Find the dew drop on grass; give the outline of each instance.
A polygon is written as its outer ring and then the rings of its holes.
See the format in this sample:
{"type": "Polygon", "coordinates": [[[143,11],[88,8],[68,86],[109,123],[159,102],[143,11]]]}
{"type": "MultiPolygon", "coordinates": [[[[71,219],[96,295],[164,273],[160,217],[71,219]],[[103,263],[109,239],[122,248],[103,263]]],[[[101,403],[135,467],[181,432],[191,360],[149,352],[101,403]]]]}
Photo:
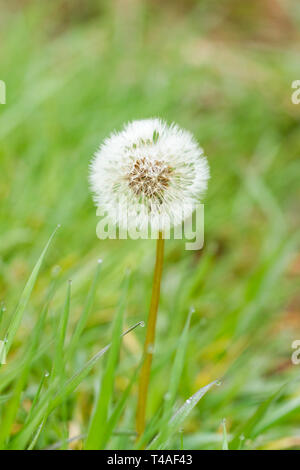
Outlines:
{"type": "Polygon", "coordinates": [[[220,380],[216,380],[215,384],[216,382],[216,386],[221,386],[222,385],[222,381],[220,380]]]}
{"type": "Polygon", "coordinates": [[[48,376],[49,378],[49,374],[50,375],[48,371],[46,371],[44,375],[46,379],[48,376]]]}
{"type": "Polygon", "coordinates": [[[98,264],[100,264],[104,261],[100,258],[97,260],[98,264]]]}
{"type": "Polygon", "coordinates": [[[140,324],[141,327],[145,327],[145,322],[143,321],[141,321],[140,324]]]}
{"type": "Polygon", "coordinates": [[[53,266],[53,267],[51,271],[52,276],[55,277],[60,273],[61,269],[62,268],[58,265],[57,265],[53,266]]]}

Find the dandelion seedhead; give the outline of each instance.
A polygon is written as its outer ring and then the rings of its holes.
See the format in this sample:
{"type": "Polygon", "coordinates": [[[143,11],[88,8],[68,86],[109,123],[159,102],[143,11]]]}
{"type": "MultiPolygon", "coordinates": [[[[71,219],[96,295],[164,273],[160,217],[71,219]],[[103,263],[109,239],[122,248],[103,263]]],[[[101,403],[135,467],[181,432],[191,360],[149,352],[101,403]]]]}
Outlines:
{"type": "Polygon", "coordinates": [[[203,155],[203,151],[190,133],[181,129],[175,123],[169,126],[163,121],[159,119],[146,119],[132,122],[124,126],[123,130],[118,133],[113,133],[105,140],[96,153],[91,164],[90,181],[96,204],[102,211],[106,213],[113,223],[127,229],[134,227],[140,230],[147,230],[150,226],[152,230],[163,231],[179,224],[186,218],[190,216],[206,189],[209,172],[207,161],[203,155]]]}

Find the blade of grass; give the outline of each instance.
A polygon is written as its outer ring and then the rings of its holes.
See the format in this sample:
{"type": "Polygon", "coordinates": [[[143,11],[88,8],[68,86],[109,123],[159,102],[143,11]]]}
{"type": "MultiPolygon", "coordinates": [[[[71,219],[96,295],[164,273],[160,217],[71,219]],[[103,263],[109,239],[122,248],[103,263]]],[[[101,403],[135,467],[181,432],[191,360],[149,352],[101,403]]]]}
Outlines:
{"type": "MultiPolygon", "coordinates": [[[[87,436],[84,434],[80,434],[71,438],[68,438],[66,442],[68,444],[78,440],[82,440],[87,436]]],[[[56,450],[60,448],[62,444],[62,441],[59,441],[51,445],[44,449],[42,449],[48,451],[51,450],[56,450]]]]}
{"type": "Polygon", "coordinates": [[[96,289],[98,282],[102,264],[102,260],[98,260],[98,263],[94,278],[89,292],[87,298],[85,307],[79,320],[69,345],[67,349],[66,356],[67,361],[73,355],[83,331],[85,327],[89,316],[91,312],[95,296],[96,289]]]}
{"type": "Polygon", "coordinates": [[[106,432],[101,434],[101,439],[99,442],[99,447],[104,449],[109,439],[113,433],[116,425],[123,411],[131,390],[134,383],[135,383],[140,367],[137,367],[128,385],[123,393],[121,398],[118,403],[115,407],[109,419],[108,420],[106,428],[106,432]]]}
{"type": "Polygon", "coordinates": [[[33,400],[31,407],[27,416],[25,422],[26,423],[31,420],[33,413],[38,402],[40,397],[43,386],[47,377],[49,377],[49,373],[47,371],[42,377],[42,379],[41,379],[36,393],[33,400]]]}
{"type": "Polygon", "coordinates": [[[185,357],[188,341],[188,336],[190,323],[192,314],[195,309],[191,308],[184,328],[179,340],[177,343],[177,348],[175,358],[172,369],[171,374],[170,383],[167,400],[165,402],[165,408],[164,412],[163,419],[169,419],[176,397],[184,365],[185,357]]]}
{"type": "Polygon", "coordinates": [[[4,302],[1,302],[0,307],[0,327],[2,326],[2,322],[4,314],[6,310],[6,308],[4,302]]]}
{"type": "Polygon", "coordinates": [[[293,398],[294,399],[282,404],[272,411],[273,412],[264,416],[264,417],[255,427],[252,434],[252,437],[255,437],[264,432],[275,424],[291,415],[291,414],[295,412],[299,412],[300,406],[300,397],[293,398]]]}
{"type": "Polygon", "coordinates": [[[163,440],[160,432],[150,444],[147,448],[151,450],[156,449],[165,449],[168,443],[171,438],[178,430],[187,417],[203,396],[215,385],[220,381],[216,380],[198,390],[197,392],[188,399],[186,401],[178,410],[173,416],[171,420],[169,421],[167,431],[167,439],[163,440]]]}
{"type": "Polygon", "coordinates": [[[230,444],[230,449],[235,450],[239,448],[241,444],[241,437],[243,437],[242,441],[245,442],[245,440],[251,438],[253,430],[262,419],[265,415],[270,406],[280,395],[282,391],[286,384],[282,386],[266,400],[260,404],[256,411],[250,417],[238,430],[235,434],[230,444]]]}
{"type": "Polygon", "coordinates": [[[226,426],[226,421],[227,420],[223,419],[222,424],[223,435],[222,450],[228,450],[228,440],[226,426]]]}
{"type": "MultiPolygon", "coordinates": [[[[12,363],[8,364],[7,368],[2,368],[1,373],[0,392],[6,389],[16,378],[20,376],[25,365],[27,359],[24,353],[22,357],[16,359],[16,364],[12,363]]],[[[32,360],[32,365],[38,362],[43,355],[49,348],[53,341],[52,340],[48,340],[38,348],[35,355],[32,360]]]]}
{"type": "Polygon", "coordinates": [[[0,368],[1,366],[6,364],[6,342],[1,340],[0,341],[0,368]]]}
{"type": "Polygon", "coordinates": [[[28,450],[33,450],[38,439],[40,435],[45,423],[45,419],[44,419],[38,428],[35,434],[34,435],[32,440],[27,449],[28,450]]]}
{"type": "Polygon", "coordinates": [[[186,350],[188,341],[188,337],[191,316],[194,311],[193,307],[191,308],[184,328],[177,345],[176,353],[175,358],[171,372],[170,385],[167,393],[165,397],[164,408],[162,419],[160,425],[160,439],[162,443],[167,437],[169,424],[172,414],[172,410],[174,405],[178,388],[184,365],[186,350]]]}
{"type": "Polygon", "coordinates": [[[26,355],[27,357],[19,379],[18,379],[11,399],[8,403],[5,408],[5,412],[4,416],[1,421],[0,434],[0,449],[3,449],[7,441],[20,404],[21,396],[23,390],[26,384],[32,361],[38,347],[38,343],[47,313],[48,309],[48,304],[46,304],[40,317],[35,328],[32,342],[29,345],[29,349],[26,355]]]}
{"type": "Polygon", "coordinates": [[[141,437],[139,437],[134,446],[134,450],[144,450],[147,444],[147,443],[152,442],[155,437],[159,432],[160,428],[160,424],[162,416],[162,410],[159,410],[152,418],[147,425],[145,431],[141,437]]]}
{"type": "Polygon", "coordinates": [[[99,445],[103,439],[103,433],[105,433],[109,408],[113,391],[116,370],[118,362],[121,340],[121,332],[129,282],[129,277],[127,274],[121,288],[122,292],[120,301],[113,327],[112,342],[101,384],[101,388],[96,403],[95,410],[92,416],[89,429],[85,447],[87,450],[100,449],[99,445]]]}
{"type": "Polygon", "coordinates": [[[68,282],[67,293],[63,313],[60,319],[60,322],[58,328],[57,340],[53,365],[50,380],[50,384],[56,376],[63,374],[65,361],[64,360],[64,347],[69,316],[70,309],[71,287],[71,281],[68,282]]]}
{"type": "Polygon", "coordinates": [[[6,355],[7,355],[11,347],[14,338],[22,320],[22,318],[26,308],[34,286],[40,269],[46,253],[51,242],[59,227],[58,225],[50,237],[28,280],[23,291],[18,305],[7,330],[6,337],[6,355]]]}

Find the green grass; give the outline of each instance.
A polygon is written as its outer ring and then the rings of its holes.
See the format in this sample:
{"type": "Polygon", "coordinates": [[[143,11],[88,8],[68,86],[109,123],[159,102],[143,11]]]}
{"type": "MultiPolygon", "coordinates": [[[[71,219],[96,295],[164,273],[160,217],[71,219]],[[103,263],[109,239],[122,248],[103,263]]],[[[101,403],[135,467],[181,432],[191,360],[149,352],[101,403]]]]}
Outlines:
{"type": "Polygon", "coordinates": [[[290,102],[292,80],[299,79],[298,63],[300,11],[295,0],[276,18],[269,17],[262,25],[255,20],[262,15],[259,4],[245,16],[229,0],[226,7],[215,1],[167,2],[132,2],[129,9],[114,1],[84,2],[86,7],[60,0],[56,2],[25,2],[15,11],[14,3],[1,7],[0,79],[7,83],[7,105],[0,105],[0,302],[0,332],[2,364],[0,368],[0,447],[5,449],[86,448],[130,449],[142,447],[178,449],[300,448],[300,398],[299,367],[291,364],[292,341],[300,338],[299,309],[299,131],[300,108],[290,102]],[[155,242],[150,240],[97,240],[96,233],[97,218],[88,187],[88,163],[104,136],[127,120],[159,116],[191,130],[205,150],[212,170],[205,206],[205,246],[201,252],[185,251],[185,241],[167,240],[157,334],[147,413],[148,425],[144,436],[136,443],[135,420],[138,375],[145,331],[138,323],[146,320],[150,301],[155,242]],[[129,286],[123,284],[129,268],[131,273],[129,286]],[[59,223],[60,227],[45,250],[47,242],[59,223]],[[135,328],[121,337],[121,333],[138,324],[135,328]],[[222,385],[211,386],[218,379],[222,385]]]}

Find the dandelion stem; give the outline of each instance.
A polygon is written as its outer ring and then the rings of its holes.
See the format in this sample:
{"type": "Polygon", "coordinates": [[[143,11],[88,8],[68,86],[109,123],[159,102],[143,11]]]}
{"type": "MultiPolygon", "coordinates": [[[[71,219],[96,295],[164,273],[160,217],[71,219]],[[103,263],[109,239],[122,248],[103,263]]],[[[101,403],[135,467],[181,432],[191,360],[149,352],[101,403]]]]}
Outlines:
{"type": "Polygon", "coordinates": [[[136,422],[137,435],[140,436],[144,433],[145,425],[146,407],[149,383],[150,373],[154,347],[155,331],[160,292],[160,288],[163,264],[164,246],[164,241],[161,231],[157,240],[156,251],[156,259],[154,275],[150,308],[147,325],[146,337],[144,347],[144,351],[143,364],[141,369],[138,394],[138,398],[136,422]]]}

